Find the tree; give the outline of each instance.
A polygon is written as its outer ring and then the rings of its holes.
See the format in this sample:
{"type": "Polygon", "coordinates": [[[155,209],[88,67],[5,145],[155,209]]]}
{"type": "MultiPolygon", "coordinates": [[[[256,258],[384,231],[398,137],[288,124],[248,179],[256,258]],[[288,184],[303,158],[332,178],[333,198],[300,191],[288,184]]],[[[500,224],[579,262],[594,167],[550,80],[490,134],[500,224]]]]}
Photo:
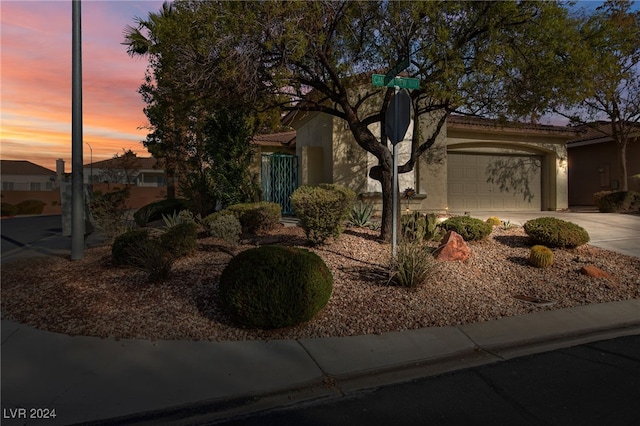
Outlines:
{"type": "Polygon", "coordinates": [[[391,68],[403,57],[410,58],[409,76],[421,79],[420,88],[411,92],[415,115],[411,157],[398,168],[401,173],[411,171],[420,157],[431,147],[452,112],[495,117],[526,117],[532,119],[547,109],[559,91],[571,91],[573,82],[562,70],[570,58],[562,54],[574,39],[571,30],[574,26],[565,9],[553,2],[363,2],[341,1],[281,2],[175,1],[175,10],[199,36],[190,39],[192,43],[174,43],[175,63],[187,88],[199,91],[203,88],[217,94],[230,87],[242,102],[325,113],[344,120],[359,146],[376,157],[378,163],[368,174],[381,183],[383,206],[381,238],[390,240],[393,189],[392,184],[392,153],[385,134],[377,135],[371,128],[378,122],[384,130],[384,119],[393,89],[372,87],[370,73],[391,68]],[[436,117],[432,129],[423,123],[436,117]]]}
{"type": "Polygon", "coordinates": [[[141,167],[141,162],[136,153],[131,150],[125,150],[123,147],[123,154],[115,154],[111,160],[106,163],[102,168],[101,176],[101,180],[113,183],[119,183],[132,184],[139,172],[141,167]]]}
{"type": "Polygon", "coordinates": [[[585,60],[583,67],[588,70],[588,79],[583,86],[589,91],[576,103],[567,102],[564,109],[557,111],[571,119],[571,124],[587,126],[601,133],[603,137],[609,137],[617,144],[620,169],[620,190],[628,191],[627,157],[626,152],[629,144],[638,141],[640,129],[640,11],[631,12],[631,2],[624,0],[610,0],[597,9],[593,15],[585,17],[583,32],[584,41],[581,45],[587,45],[587,50],[590,54],[585,60]]]}
{"type": "Polygon", "coordinates": [[[207,118],[204,130],[204,137],[205,149],[208,162],[211,166],[210,172],[218,199],[226,206],[231,204],[257,201],[259,189],[255,179],[250,170],[254,149],[252,141],[254,132],[250,124],[250,115],[240,110],[219,109],[207,118]]]}

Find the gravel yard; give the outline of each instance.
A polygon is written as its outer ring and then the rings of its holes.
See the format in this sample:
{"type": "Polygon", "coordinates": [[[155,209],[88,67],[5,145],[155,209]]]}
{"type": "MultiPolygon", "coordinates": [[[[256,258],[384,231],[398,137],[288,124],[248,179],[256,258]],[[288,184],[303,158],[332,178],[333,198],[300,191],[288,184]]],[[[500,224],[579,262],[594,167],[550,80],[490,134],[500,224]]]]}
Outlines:
{"type": "MultiPolygon", "coordinates": [[[[548,269],[537,269],[527,264],[530,243],[521,226],[506,230],[496,227],[488,239],[470,243],[472,257],[464,262],[439,262],[435,277],[415,290],[389,286],[386,268],[391,250],[390,245],[377,242],[378,232],[359,228],[348,228],[339,240],[311,249],[320,255],[332,271],[334,278],[334,290],[328,305],[310,322],[293,327],[275,330],[240,329],[230,323],[216,303],[217,279],[231,256],[221,247],[221,242],[212,238],[200,239],[198,254],[178,260],[174,266],[172,278],[164,283],[147,283],[145,274],[134,269],[113,267],[110,263],[110,246],[88,249],[84,259],[77,261],[52,257],[13,262],[2,266],[2,314],[4,318],[32,325],[40,329],[75,335],[141,339],[204,340],[286,339],[367,334],[485,321],[543,310],[556,309],[596,303],[640,298],[640,260],[587,245],[571,250],[554,249],[554,264],[548,269]],[[611,278],[592,278],[577,272],[585,265],[593,265],[610,274],[611,278]],[[543,306],[519,300],[515,296],[526,296],[551,302],[543,306]]],[[[302,228],[284,228],[246,242],[236,250],[243,250],[259,244],[280,244],[306,246],[302,228]]]]}

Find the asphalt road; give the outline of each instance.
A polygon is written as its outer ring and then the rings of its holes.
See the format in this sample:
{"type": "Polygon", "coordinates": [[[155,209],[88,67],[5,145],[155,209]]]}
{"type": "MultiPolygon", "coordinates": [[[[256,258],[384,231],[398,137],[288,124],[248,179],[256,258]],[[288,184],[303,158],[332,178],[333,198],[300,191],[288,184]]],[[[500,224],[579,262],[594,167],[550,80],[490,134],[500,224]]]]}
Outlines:
{"type": "Polygon", "coordinates": [[[327,402],[301,406],[211,424],[252,426],[279,425],[357,426],[388,425],[579,425],[640,425],[640,334],[572,347],[506,361],[358,393],[327,402]]]}
{"type": "Polygon", "coordinates": [[[60,215],[51,215],[49,216],[31,216],[4,218],[0,221],[2,262],[25,256],[63,255],[70,252],[72,239],[62,236],[62,223],[60,215]]]}

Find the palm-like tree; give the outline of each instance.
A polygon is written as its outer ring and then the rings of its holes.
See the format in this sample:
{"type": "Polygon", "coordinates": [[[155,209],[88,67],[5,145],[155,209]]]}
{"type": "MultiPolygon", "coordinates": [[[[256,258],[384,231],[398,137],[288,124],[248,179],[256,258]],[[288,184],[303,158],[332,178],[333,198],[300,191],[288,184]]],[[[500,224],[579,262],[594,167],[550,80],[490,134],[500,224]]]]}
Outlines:
{"type": "Polygon", "coordinates": [[[169,18],[174,11],[173,5],[165,0],[160,11],[156,13],[150,12],[146,20],[138,17],[135,20],[137,24],[136,28],[130,25],[125,26],[123,33],[125,40],[122,44],[127,46],[127,52],[131,57],[140,56],[145,56],[149,54],[153,54],[153,48],[157,41],[157,30],[160,25],[169,18]]]}

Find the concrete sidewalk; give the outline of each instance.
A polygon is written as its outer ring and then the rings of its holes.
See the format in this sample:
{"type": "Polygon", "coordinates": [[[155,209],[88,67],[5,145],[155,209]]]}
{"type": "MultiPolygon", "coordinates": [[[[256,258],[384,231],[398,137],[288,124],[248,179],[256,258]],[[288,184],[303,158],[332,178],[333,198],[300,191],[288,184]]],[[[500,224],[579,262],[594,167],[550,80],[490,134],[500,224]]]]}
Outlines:
{"type": "Polygon", "coordinates": [[[640,333],[640,299],[549,311],[474,324],[352,337],[265,341],[219,342],[119,340],[88,337],[75,337],[42,331],[9,321],[2,320],[2,425],[69,424],[95,422],[102,424],[194,424],[307,400],[340,396],[353,391],[412,379],[596,340],[640,333]],[[44,413],[30,409],[54,409],[56,417],[46,421],[28,418],[30,414],[44,413]]]}

